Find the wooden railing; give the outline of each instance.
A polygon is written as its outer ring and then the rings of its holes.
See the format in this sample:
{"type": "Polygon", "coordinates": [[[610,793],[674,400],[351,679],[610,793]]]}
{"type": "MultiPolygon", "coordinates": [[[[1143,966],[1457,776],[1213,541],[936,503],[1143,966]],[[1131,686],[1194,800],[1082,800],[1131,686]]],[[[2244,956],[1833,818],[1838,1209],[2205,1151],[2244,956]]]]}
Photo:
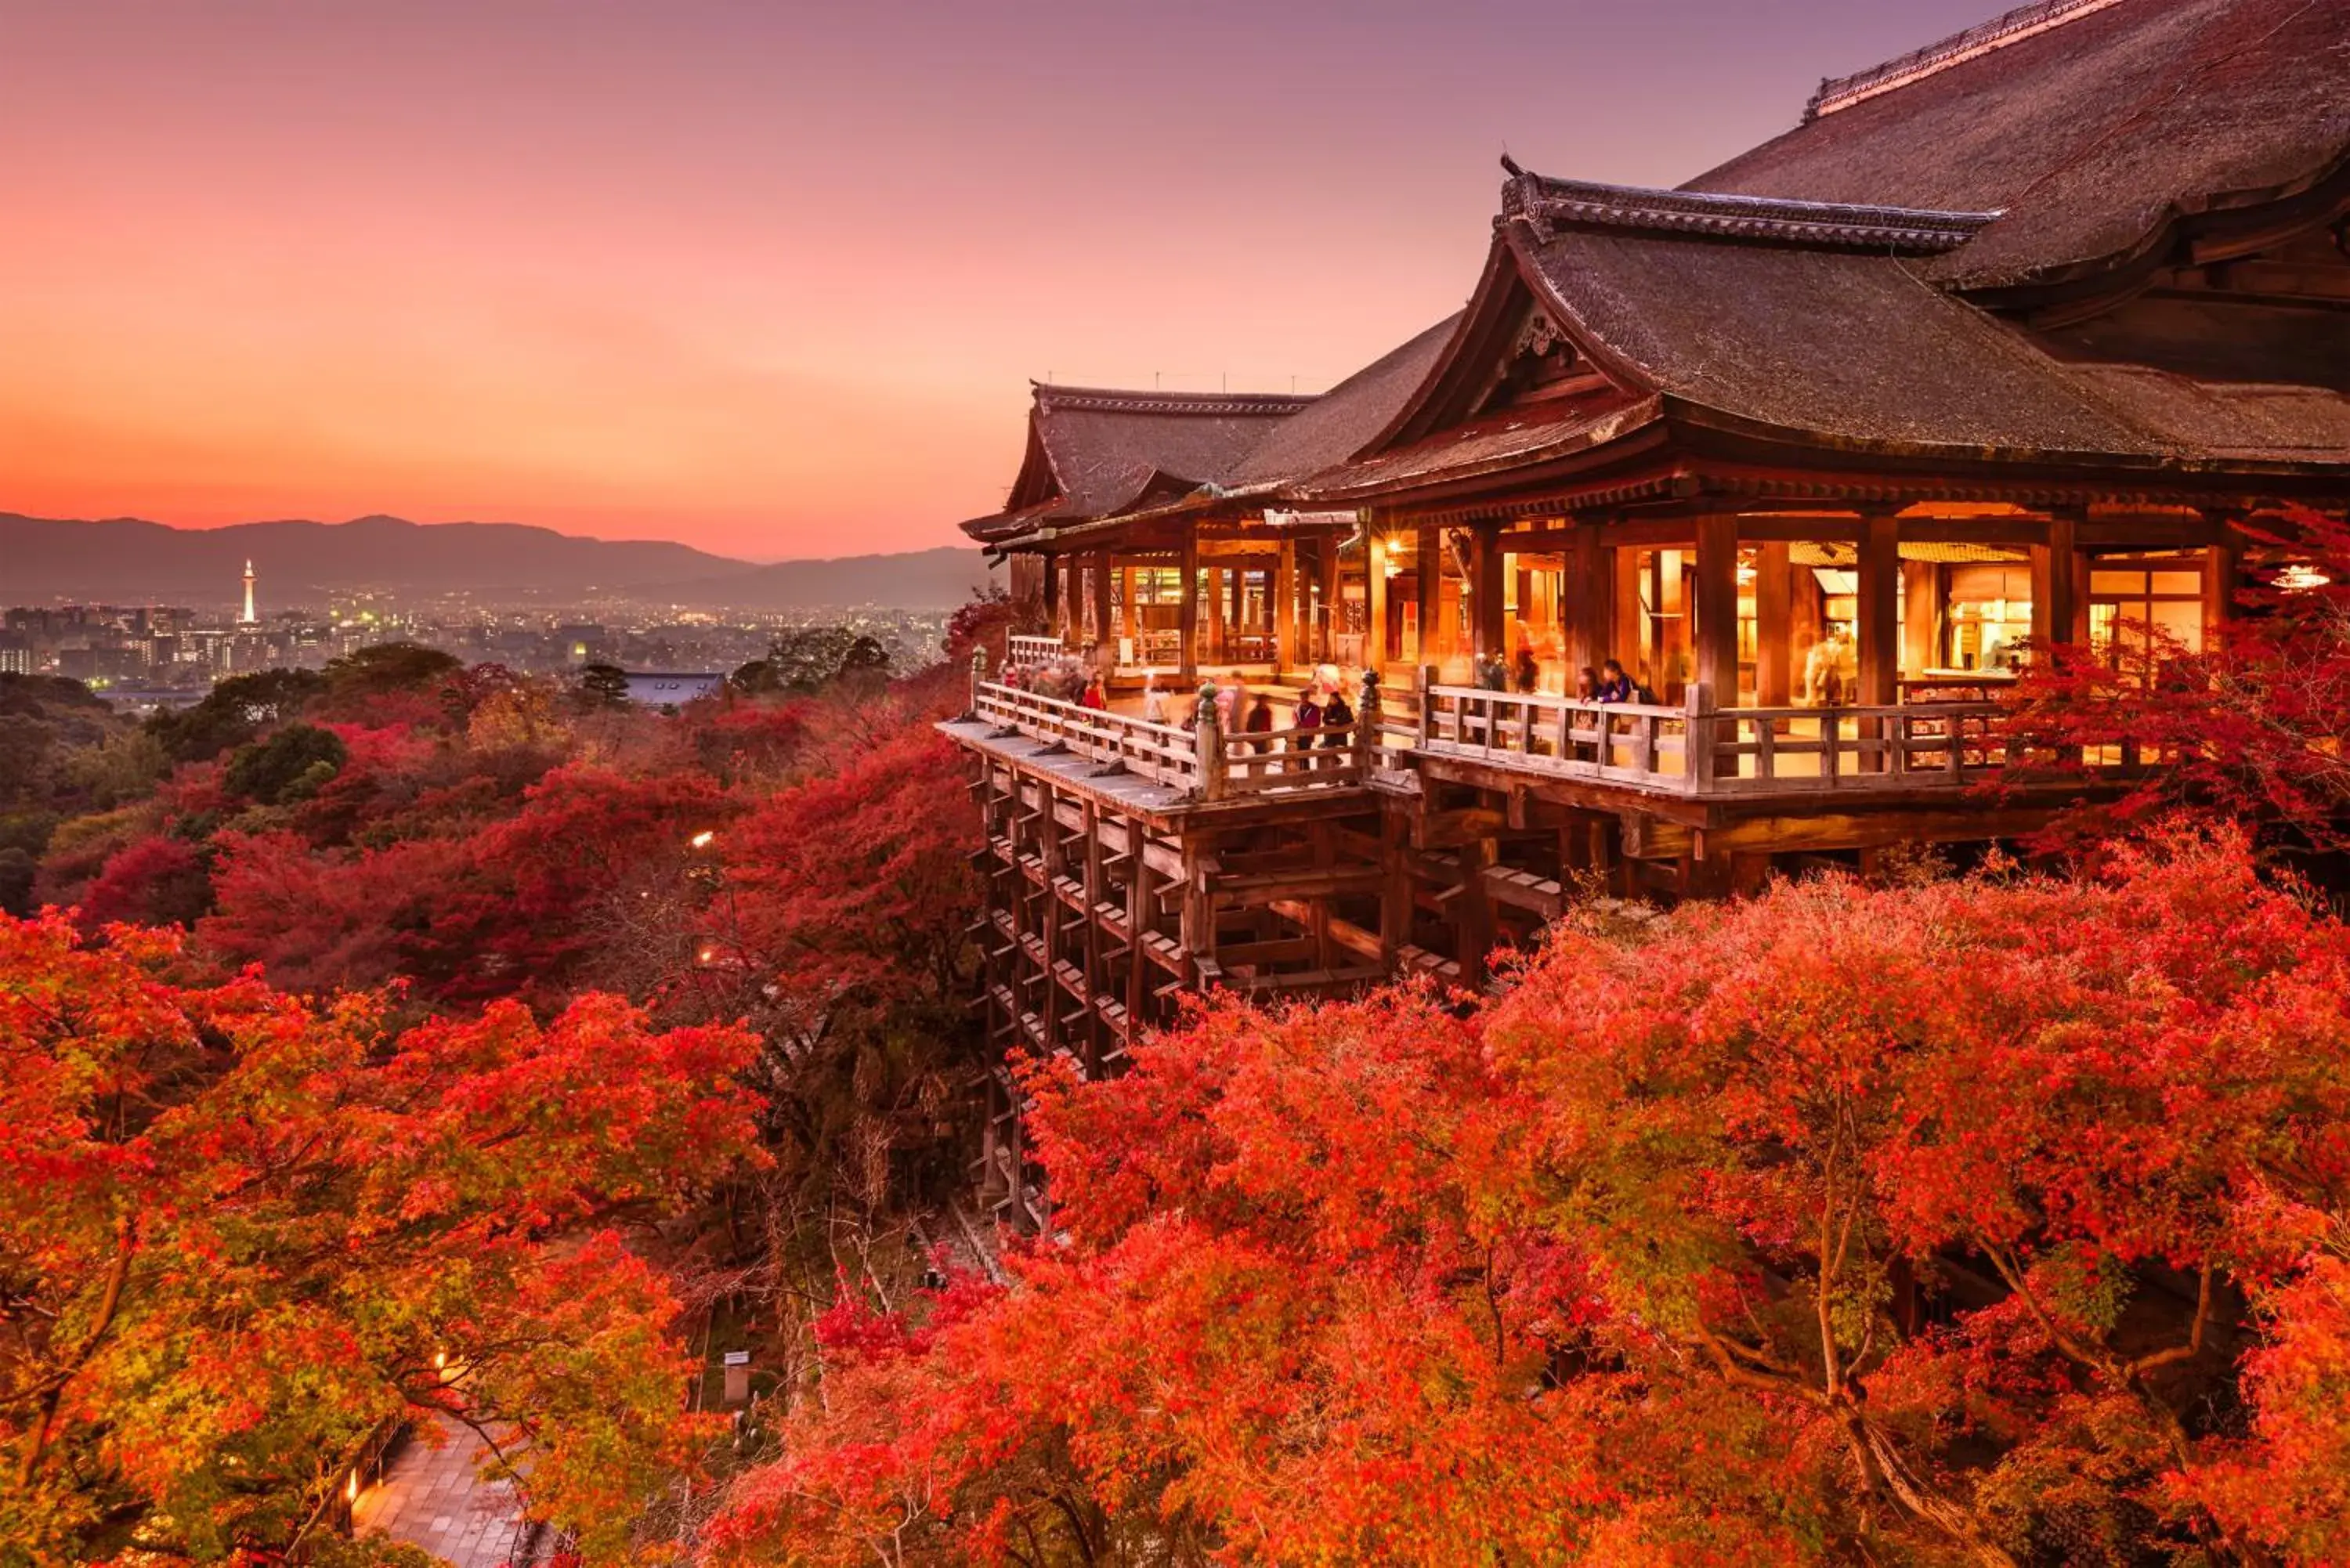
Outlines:
{"type": "Polygon", "coordinates": [[[1968,787],[2002,762],[2003,753],[1991,731],[1998,704],[1981,701],[1829,708],[1713,709],[1700,686],[1684,707],[1601,703],[1551,695],[1431,685],[1422,694],[1418,747],[1432,754],[1471,757],[1510,768],[1680,795],[1726,795],[1968,787]]]}
{"type": "Polygon", "coordinates": [[[1466,755],[1513,768],[1678,794],[1690,793],[1687,763],[1690,714],[1683,709],[1645,704],[1601,704],[1542,693],[1513,693],[1425,683],[1419,692],[1418,749],[1438,754],[1466,755]]]}
{"type": "Polygon", "coordinates": [[[1205,801],[1300,790],[1322,790],[1357,786],[1367,778],[1378,730],[1376,722],[1231,733],[1213,719],[1193,728],[1129,717],[991,681],[973,681],[972,715],[1003,731],[1045,742],[1049,747],[1100,763],[1099,772],[1140,777],[1205,801]]]}
{"type": "Polygon", "coordinates": [[[1060,639],[1054,637],[1014,634],[1007,638],[1006,667],[1030,668],[1054,661],[1066,656],[1067,650],[1060,639]]]}

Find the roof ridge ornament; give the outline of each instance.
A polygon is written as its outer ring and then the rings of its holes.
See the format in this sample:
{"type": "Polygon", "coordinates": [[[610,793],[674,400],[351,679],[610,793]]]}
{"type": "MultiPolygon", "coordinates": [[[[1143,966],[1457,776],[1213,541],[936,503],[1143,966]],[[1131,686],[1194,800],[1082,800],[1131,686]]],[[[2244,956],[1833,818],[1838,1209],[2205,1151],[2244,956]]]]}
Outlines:
{"type": "Polygon", "coordinates": [[[1559,226],[1569,225],[1683,234],[1731,240],[1757,240],[1823,248],[1931,254],[1955,250],[2002,214],[1998,212],[1961,212],[1829,202],[1620,186],[1544,177],[1520,171],[1504,185],[1501,221],[1523,223],[1538,241],[1547,243],[1559,226]]]}
{"type": "Polygon", "coordinates": [[[1804,123],[1898,88],[1976,57],[2117,4],[2121,0],[2036,0],[1988,21],[1865,70],[1841,78],[1823,79],[1802,116],[1804,123]]]}

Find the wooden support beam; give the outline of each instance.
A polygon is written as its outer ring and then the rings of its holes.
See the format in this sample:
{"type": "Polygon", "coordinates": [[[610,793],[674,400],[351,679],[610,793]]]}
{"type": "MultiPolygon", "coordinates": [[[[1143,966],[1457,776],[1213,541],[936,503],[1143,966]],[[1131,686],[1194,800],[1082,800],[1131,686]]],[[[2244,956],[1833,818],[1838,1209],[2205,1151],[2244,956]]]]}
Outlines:
{"type": "Polygon", "coordinates": [[[1734,514],[1713,514],[1696,519],[1697,537],[1693,610],[1697,680],[1708,689],[1716,707],[1735,707],[1738,700],[1737,594],[1738,519],[1734,514]]]}
{"type": "Polygon", "coordinates": [[[1203,568],[1204,588],[1208,615],[1206,655],[1208,663],[1222,662],[1228,658],[1224,583],[1226,568],[1211,566],[1203,568]]]}
{"type": "MultiPolygon", "coordinates": [[[[1336,639],[1342,621],[1341,566],[1338,537],[1326,535],[1315,542],[1318,599],[1307,621],[1308,638],[1302,658],[1307,662],[1336,660],[1336,639]]],[[[1367,649],[1364,662],[1371,662],[1367,649]]]]}
{"type": "Polygon", "coordinates": [[[2053,516],[2043,525],[2043,541],[2030,547],[2033,590],[2033,637],[2044,645],[2075,641],[2078,556],[2076,515],[2067,513],[2053,516]]]}
{"type": "Polygon", "coordinates": [[[1898,596],[1899,568],[1897,521],[1889,514],[1866,517],[1860,546],[1856,609],[1857,626],[1858,704],[1890,705],[1897,701],[1899,664],[1898,596]]]}
{"type": "Polygon", "coordinates": [[[1504,659],[1507,655],[1503,607],[1503,575],[1507,557],[1497,545],[1492,526],[1481,526],[1471,531],[1472,581],[1469,584],[1473,651],[1480,659],[1504,659]]]}
{"type": "Polygon", "coordinates": [[[1061,574],[1057,562],[1048,556],[1043,558],[1043,605],[1046,635],[1059,635],[1061,623],[1061,574]]]}
{"type": "Polygon", "coordinates": [[[1791,640],[1795,587],[1790,545],[1774,541],[1757,545],[1754,591],[1757,628],[1756,705],[1772,708],[1790,705],[1794,669],[1791,640]]]}
{"type": "Polygon", "coordinates": [[[1607,659],[1617,656],[1613,645],[1615,605],[1615,551],[1604,543],[1601,524],[1595,521],[1575,524],[1564,579],[1562,618],[1565,624],[1568,691],[1572,692],[1575,677],[1586,666],[1596,672],[1607,659]]]}
{"type": "Polygon", "coordinates": [[[1939,649],[1945,567],[1935,562],[1901,561],[1901,673],[1914,679],[1939,662],[1939,649]]]}
{"type": "Polygon", "coordinates": [[[2208,547],[2205,558],[2203,587],[2203,616],[2206,649],[2215,647],[2220,628],[2241,613],[2235,598],[2241,587],[2242,536],[2231,528],[2223,527],[2219,541],[2208,547]]]}
{"type": "Polygon", "coordinates": [[[1183,535],[1178,568],[1180,598],[1179,612],[1180,675],[1189,683],[1196,679],[1198,668],[1199,607],[1199,577],[1198,544],[1196,533],[1187,530],[1183,535]]]}
{"type": "MultiPolygon", "coordinates": [[[[1386,539],[1375,529],[1366,540],[1367,577],[1366,582],[1366,663],[1371,670],[1385,674],[1388,659],[1388,546],[1386,539]]],[[[1330,629],[1335,636],[1335,621],[1330,629]]]]}
{"type": "Polygon", "coordinates": [[[1444,651],[1439,629],[1441,608],[1441,562],[1444,549],[1442,529],[1424,525],[1417,531],[1417,582],[1418,657],[1420,664],[1440,664],[1444,651]]]}
{"type": "Polygon", "coordinates": [[[1106,550],[1095,555],[1092,572],[1093,603],[1093,639],[1106,653],[1107,659],[1114,660],[1115,649],[1110,554],[1106,550]]]}
{"type": "Polygon", "coordinates": [[[1484,877],[1496,861],[1496,845],[1492,838],[1482,838],[1464,843],[1458,853],[1458,880],[1453,909],[1457,957],[1465,980],[1473,984],[1482,981],[1494,940],[1492,911],[1484,877]]]}
{"type": "Polygon", "coordinates": [[[1643,607],[1643,587],[1638,551],[1616,546],[1609,551],[1614,559],[1612,639],[1602,659],[1615,657],[1636,680],[1661,683],[1661,676],[1649,663],[1650,622],[1643,607]]]}
{"type": "Polygon", "coordinates": [[[1276,675],[1298,660],[1299,646],[1295,597],[1297,586],[1295,541],[1284,538],[1274,576],[1271,607],[1274,628],[1274,662],[1276,675]]]}

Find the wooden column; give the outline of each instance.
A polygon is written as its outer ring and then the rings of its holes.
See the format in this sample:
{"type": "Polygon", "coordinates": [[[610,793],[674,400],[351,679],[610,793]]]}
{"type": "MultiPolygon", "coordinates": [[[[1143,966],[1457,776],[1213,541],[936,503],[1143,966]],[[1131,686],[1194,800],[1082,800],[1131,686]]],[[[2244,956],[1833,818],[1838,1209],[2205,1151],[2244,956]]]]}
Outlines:
{"type": "Polygon", "coordinates": [[[1095,555],[1093,570],[1094,621],[1094,637],[1101,649],[1105,665],[1114,666],[1116,653],[1110,553],[1105,550],[1095,555]]]}
{"type": "Polygon", "coordinates": [[[1198,665],[1199,617],[1199,567],[1196,533],[1187,529],[1180,543],[1179,556],[1179,671],[1187,682],[1196,677],[1198,665]]]}
{"type": "Polygon", "coordinates": [[[1939,661],[1940,612],[1943,600],[1943,568],[1935,563],[1924,561],[1902,561],[1899,567],[1902,586],[1901,621],[1902,628],[1900,672],[1914,679],[1939,661]]]}
{"type": "MultiPolygon", "coordinates": [[[[1343,621],[1342,567],[1340,558],[1340,537],[1326,534],[1317,542],[1315,558],[1316,576],[1315,588],[1318,601],[1308,615],[1305,656],[1308,661],[1336,661],[1337,639],[1343,621]]],[[[1367,648],[1362,662],[1371,668],[1367,648]]]]}
{"type": "Polygon", "coordinates": [[[1567,665],[1566,691],[1573,692],[1575,680],[1585,666],[1596,670],[1609,657],[1618,657],[1613,644],[1616,603],[1615,550],[1603,544],[1601,524],[1595,521],[1577,522],[1565,576],[1564,614],[1567,665]]]}
{"type": "Polygon", "coordinates": [[[1275,671],[1276,675],[1302,658],[1296,599],[1298,585],[1295,540],[1285,538],[1281,543],[1271,598],[1274,627],[1275,671]]]}
{"type": "Polygon", "coordinates": [[[2079,598],[2077,576],[2077,514],[2069,511],[2051,517],[2046,525],[2046,543],[2030,547],[2033,595],[2033,637],[2044,644],[2073,642],[2079,598]]]}
{"type": "Polygon", "coordinates": [[[1649,670],[1645,662],[1649,636],[1649,622],[1643,607],[1638,550],[1619,545],[1614,549],[1614,610],[1611,644],[1602,655],[1617,659],[1634,680],[1661,680],[1661,672],[1649,670]]]}
{"type": "Polygon", "coordinates": [[[1790,545],[1784,542],[1766,542],[1757,545],[1755,591],[1757,630],[1756,701],[1759,707],[1783,707],[1790,704],[1793,684],[1792,634],[1795,588],[1790,545]]]}
{"type": "Polygon", "coordinates": [[[1137,597],[1137,570],[1128,565],[1120,571],[1121,627],[1119,635],[1135,640],[1139,649],[1143,630],[1137,597]]]}
{"type": "Polygon", "coordinates": [[[1858,555],[1857,594],[1856,604],[1858,692],[1854,701],[1860,705],[1889,705],[1897,701],[1899,656],[1898,524],[1888,513],[1865,516],[1858,555]]]}
{"type": "Polygon", "coordinates": [[[1698,518],[1692,614],[1697,680],[1707,688],[1714,706],[1727,708],[1738,705],[1737,618],[1737,517],[1727,514],[1698,518]]]}
{"type": "Polygon", "coordinates": [[[1692,657],[1695,630],[1691,592],[1695,579],[1694,551],[1659,549],[1652,557],[1651,603],[1655,612],[1655,672],[1651,681],[1662,701],[1675,704],[1686,699],[1685,681],[1698,679],[1692,657]]]}
{"type": "Polygon", "coordinates": [[[2242,537],[2221,514],[2212,518],[2219,527],[2218,538],[2206,551],[2203,582],[2204,647],[2208,650],[2217,647],[2221,627],[2240,615],[2235,597],[2241,588],[2242,537]]]}
{"type": "MultiPolygon", "coordinates": [[[[1387,540],[1374,528],[1366,540],[1366,619],[1365,662],[1369,669],[1384,674],[1388,658],[1388,614],[1387,540]]],[[[1330,635],[1336,635],[1336,601],[1331,606],[1330,635]]]]}
{"type": "Polygon", "coordinates": [[[1490,897],[1485,885],[1484,872],[1497,862],[1497,843],[1492,837],[1475,837],[1464,842],[1458,853],[1458,879],[1453,905],[1457,956],[1464,983],[1473,986],[1486,979],[1486,963],[1493,947],[1494,930],[1490,897]]]}
{"type": "Polygon", "coordinates": [[[1418,530],[1417,613],[1419,622],[1417,660],[1423,665],[1440,663],[1444,649],[1437,629],[1441,609],[1441,559],[1443,551],[1442,532],[1438,528],[1423,526],[1418,530]]]}
{"type": "Polygon", "coordinates": [[[1067,579],[1063,596],[1063,608],[1066,622],[1064,639],[1066,645],[1079,645],[1083,642],[1086,613],[1083,593],[1083,563],[1086,557],[1080,554],[1072,554],[1065,558],[1067,579]]]}
{"type": "Polygon", "coordinates": [[[1503,575],[1506,560],[1492,527],[1479,527],[1472,531],[1471,561],[1473,581],[1470,586],[1473,650],[1482,659],[1502,659],[1507,656],[1503,607],[1503,575]]]}
{"type": "Polygon", "coordinates": [[[1061,575],[1057,562],[1050,556],[1043,557],[1044,570],[1042,575],[1044,612],[1046,635],[1058,636],[1061,631],[1061,575]]]}
{"type": "Polygon", "coordinates": [[[1208,654],[1211,662],[1222,662],[1228,659],[1225,584],[1225,568],[1215,566],[1204,567],[1205,591],[1209,610],[1208,639],[1208,654]]]}

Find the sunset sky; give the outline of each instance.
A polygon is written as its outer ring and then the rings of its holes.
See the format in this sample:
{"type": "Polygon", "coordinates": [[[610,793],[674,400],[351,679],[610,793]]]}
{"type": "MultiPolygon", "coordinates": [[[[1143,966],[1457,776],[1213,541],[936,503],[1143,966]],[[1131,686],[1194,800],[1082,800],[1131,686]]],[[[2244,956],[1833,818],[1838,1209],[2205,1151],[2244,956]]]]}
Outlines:
{"type": "Polygon", "coordinates": [[[757,560],[961,544],[954,523],[998,505],[1017,463],[1027,381],[1316,391],[1459,306],[1482,259],[1503,149],[1541,171],[1669,185],[1792,124],[1818,78],[1862,67],[1997,12],[1997,0],[1700,0],[1295,4],[1275,0],[1014,0],[818,5],[791,0],[0,3],[0,511],[204,524],[280,516],[513,520],[609,537],[664,537],[757,560]]]}

